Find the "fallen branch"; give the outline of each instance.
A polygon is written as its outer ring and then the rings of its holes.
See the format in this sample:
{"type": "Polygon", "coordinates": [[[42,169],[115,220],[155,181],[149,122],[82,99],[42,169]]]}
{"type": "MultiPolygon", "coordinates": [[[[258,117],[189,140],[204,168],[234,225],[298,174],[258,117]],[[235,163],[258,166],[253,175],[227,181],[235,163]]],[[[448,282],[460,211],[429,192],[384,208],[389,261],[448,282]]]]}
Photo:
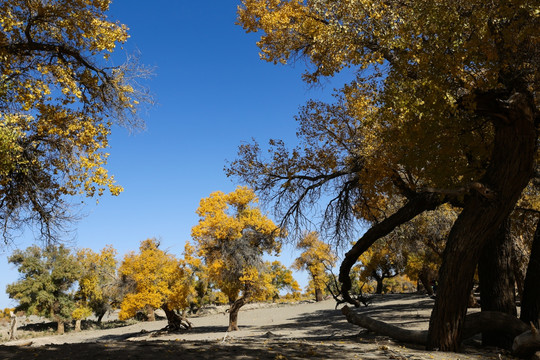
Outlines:
{"type": "MultiPolygon", "coordinates": [[[[529,332],[529,326],[514,316],[499,312],[491,311],[484,311],[467,315],[462,335],[462,340],[472,337],[477,334],[487,331],[498,331],[506,333],[514,337],[514,342],[513,351],[517,354],[529,354],[540,349],[540,336],[535,328],[529,332]]],[[[423,345],[427,344],[428,331],[424,330],[416,330],[404,329],[357,313],[353,311],[348,306],[344,306],[341,311],[346,317],[348,322],[362,327],[379,334],[388,336],[398,341],[403,342],[423,345]]]]}
{"type": "Polygon", "coordinates": [[[523,333],[515,337],[512,348],[513,353],[518,356],[523,357],[528,357],[540,350],[540,335],[538,330],[531,323],[531,330],[523,333]]]}

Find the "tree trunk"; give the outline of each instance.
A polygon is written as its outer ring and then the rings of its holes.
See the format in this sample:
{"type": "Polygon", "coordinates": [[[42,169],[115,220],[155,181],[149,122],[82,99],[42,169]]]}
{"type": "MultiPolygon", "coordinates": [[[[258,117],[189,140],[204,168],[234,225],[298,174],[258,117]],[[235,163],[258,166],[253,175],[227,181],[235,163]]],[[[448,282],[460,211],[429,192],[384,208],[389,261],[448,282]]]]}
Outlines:
{"type": "Polygon", "coordinates": [[[105,312],[101,312],[103,313],[98,314],[97,321],[97,323],[101,323],[103,318],[105,314],[105,312]]]}
{"type": "Polygon", "coordinates": [[[155,312],[153,307],[149,305],[147,305],[146,308],[147,321],[155,321],[155,312]]]}
{"type": "Polygon", "coordinates": [[[431,270],[426,266],[424,266],[419,273],[418,277],[428,295],[430,296],[434,295],[434,292],[431,283],[432,279],[433,280],[431,276],[431,270]]]}
{"type": "Polygon", "coordinates": [[[240,309],[244,304],[245,306],[246,301],[244,297],[240,297],[242,298],[237,299],[231,306],[229,310],[229,326],[227,331],[237,331],[239,330],[238,325],[238,313],[240,309]]]}
{"type": "Polygon", "coordinates": [[[17,339],[17,317],[12,311],[11,314],[11,320],[9,333],[10,335],[9,340],[13,340],[17,339]]]}
{"type": "MultiPolygon", "coordinates": [[[[515,279],[513,274],[512,257],[512,240],[510,234],[510,221],[508,217],[500,227],[493,241],[489,241],[483,249],[478,266],[478,271],[480,283],[480,303],[482,311],[496,311],[515,316],[517,315],[515,296],[515,279]]],[[[485,346],[495,346],[510,350],[512,346],[513,338],[503,333],[499,333],[491,331],[482,333],[482,344],[485,346]]]]}
{"type": "Polygon", "coordinates": [[[80,332],[81,330],[81,324],[82,320],[80,319],[76,319],[75,323],[75,327],[74,331],[76,332],[80,332]]]}
{"type": "Polygon", "coordinates": [[[168,321],[167,330],[170,331],[176,331],[184,329],[188,330],[192,328],[192,324],[183,316],[179,316],[175,311],[169,308],[168,304],[163,304],[162,308],[166,315],[168,321]]]}
{"type": "MultiPolygon", "coordinates": [[[[495,97],[490,98],[493,112],[501,119],[493,121],[495,126],[495,135],[490,163],[481,183],[475,186],[462,211],[451,230],[443,256],[443,260],[439,275],[439,288],[434,308],[431,315],[427,348],[445,351],[458,351],[462,333],[462,329],[467,309],[467,303],[473,284],[473,278],[481,252],[487,242],[494,238],[497,231],[514,206],[532,175],[537,136],[534,120],[534,103],[528,96],[516,94],[504,102],[508,109],[497,109],[503,102],[495,97]]],[[[484,104],[479,103],[478,108],[483,110],[484,104]]]]}
{"type": "Polygon", "coordinates": [[[512,261],[514,269],[514,275],[516,280],[517,298],[521,300],[523,295],[523,291],[524,283],[527,267],[529,260],[529,252],[525,241],[521,235],[518,237],[516,237],[512,243],[512,261]]]}
{"type": "Polygon", "coordinates": [[[540,218],[538,221],[536,230],[534,236],[529,262],[525,279],[522,299],[521,304],[521,310],[520,319],[526,323],[533,322],[538,330],[539,327],[540,317],[540,218]]]}
{"type": "Polygon", "coordinates": [[[375,293],[378,294],[382,294],[383,292],[383,283],[384,277],[380,277],[375,274],[373,274],[373,277],[376,281],[376,289],[375,293]]]}
{"type": "Polygon", "coordinates": [[[57,331],[58,335],[63,335],[65,331],[65,325],[64,321],[60,320],[58,320],[57,325],[57,331]]]}
{"type": "Polygon", "coordinates": [[[324,300],[323,290],[317,287],[315,289],[315,298],[316,302],[319,302],[324,300]]]}

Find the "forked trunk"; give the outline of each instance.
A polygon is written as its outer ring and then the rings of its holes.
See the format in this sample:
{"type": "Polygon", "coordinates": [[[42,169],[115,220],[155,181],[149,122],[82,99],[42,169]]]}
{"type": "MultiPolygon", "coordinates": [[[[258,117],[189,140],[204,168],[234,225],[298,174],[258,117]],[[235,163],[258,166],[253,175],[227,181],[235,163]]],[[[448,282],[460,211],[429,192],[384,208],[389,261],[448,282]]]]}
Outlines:
{"type": "Polygon", "coordinates": [[[432,281],[434,280],[431,275],[431,270],[426,266],[424,266],[421,271],[420,271],[418,276],[420,281],[428,295],[430,296],[434,295],[434,291],[432,285],[432,281]]]}
{"type": "Polygon", "coordinates": [[[533,322],[538,330],[540,323],[540,254],[540,221],[539,219],[535,233],[529,262],[526,275],[521,305],[521,310],[520,319],[527,323],[533,322]]]}
{"type": "MultiPolygon", "coordinates": [[[[480,302],[482,311],[493,311],[502,312],[510,315],[517,316],[515,296],[515,279],[513,274],[512,253],[512,240],[510,234],[510,220],[507,218],[500,227],[497,234],[493,240],[487,243],[482,252],[478,266],[481,294],[480,302]]],[[[511,350],[513,338],[504,333],[487,331],[482,334],[482,344],[485,346],[495,346],[511,350]]]]}
{"type": "Polygon", "coordinates": [[[231,306],[229,310],[229,326],[227,331],[237,331],[239,330],[238,325],[238,314],[240,309],[244,304],[245,306],[246,301],[244,297],[240,297],[242,298],[237,299],[231,306]]]}
{"type": "MultiPolygon", "coordinates": [[[[458,351],[462,334],[462,329],[467,309],[467,303],[473,284],[473,278],[481,253],[487,242],[493,239],[497,231],[514,206],[532,175],[537,136],[534,120],[534,104],[530,98],[521,94],[514,94],[506,103],[507,109],[493,109],[502,120],[495,122],[495,137],[489,166],[481,182],[466,201],[463,210],[456,221],[449,235],[439,275],[439,288],[434,308],[431,315],[427,348],[445,351],[458,351]]],[[[492,102],[496,106],[502,102],[495,97],[492,102]]]]}

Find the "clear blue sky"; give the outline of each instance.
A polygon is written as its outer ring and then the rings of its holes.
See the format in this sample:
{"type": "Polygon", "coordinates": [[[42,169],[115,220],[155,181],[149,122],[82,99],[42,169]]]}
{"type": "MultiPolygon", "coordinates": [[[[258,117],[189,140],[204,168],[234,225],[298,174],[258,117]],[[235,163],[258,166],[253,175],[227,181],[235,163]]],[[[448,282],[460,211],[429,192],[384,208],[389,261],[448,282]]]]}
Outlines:
{"type": "MultiPolygon", "coordinates": [[[[181,257],[185,241],[190,239],[190,229],[199,221],[195,212],[201,199],[218,190],[230,192],[238,185],[226,177],[223,170],[226,160],[234,160],[239,145],[254,138],[264,144],[271,138],[279,138],[294,146],[296,126],[293,117],[308,98],[328,100],[333,87],[341,86],[340,82],[313,89],[300,80],[304,63],[288,66],[276,66],[259,60],[256,34],[247,34],[235,22],[238,1],[226,0],[208,2],[159,0],[147,1],[115,0],[111,8],[110,17],[128,25],[131,38],[125,46],[127,52],[140,51],[142,64],[155,68],[155,75],[147,84],[158,103],[147,113],[142,115],[146,123],[146,131],[131,134],[124,128],[115,128],[112,136],[108,168],[125,190],[119,197],[103,196],[95,206],[95,200],[86,199],[86,205],[77,210],[85,216],[76,225],[75,239],[71,246],[88,247],[96,251],[111,243],[118,251],[120,258],[129,251],[138,249],[140,241],[150,237],[161,238],[162,247],[181,257]]],[[[13,248],[7,248],[0,253],[0,308],[16,305],[5,294],[5,286],[18,278],[17,270],[6,261],[13,248]]],[[[15,241],[18,248],[24,248],[33,243],[31,231],[15,241]]],[[[279,260],[289,266],[296,254],[288,246],[279,260]]],[[[295,275],[303,287],[307,283],[307,275],[303,273],[295,275]]]]}

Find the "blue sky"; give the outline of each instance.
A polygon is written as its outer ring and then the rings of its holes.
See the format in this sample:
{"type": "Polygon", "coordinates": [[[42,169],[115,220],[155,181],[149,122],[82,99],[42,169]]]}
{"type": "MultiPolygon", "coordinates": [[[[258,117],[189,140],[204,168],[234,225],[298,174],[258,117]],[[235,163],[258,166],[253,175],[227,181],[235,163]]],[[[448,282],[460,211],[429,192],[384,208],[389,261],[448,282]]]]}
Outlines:
{"type": "MultiPolygon", "coordinates": [[[[154,68],[155,76],[146,83],[155,97],[156,103],[144,117],[146,130],[132,134],[124,128],[115,128],[110,141],[110,156],[108,168],[125,190],[118,198],[104,195],[97,204],[90,198],[77,211],[85,216],[75,226],[75,238],[71,245],[79,248],[88,247],[97,251],[110,243],[117,249],[121,258],[127,251],[137,250],[140,241],[150,237],[160,238],[163,248],[181,257],[185,241],[190,239],[190,229],[199,221],[195,212],[201,199],[218,190],[230,192],[238,185],[224,175],[226,160],[234,160],[239,145],[254,138],[264,145],[269,138],[279,138],[294,146],[296,126],[293,117],[308,98],[329,100],[332,88],[342,85],[338,82],[313,89],[301,81],[304,63],[286,66],[277,66],[259,60],[256,34],[246,34],[240,26],[235,25],[236,11],[239,1],[223,0],[210,2],[157,0],[143,1],[115,0],[111,8],[110,17],[128,25],[131,38],[124,47],[126,52],[140,51],[140,62],[154,68]]],[[[18,274],[15,268],[6,262],[12,248],[3,248],[0,257],[0,289],[17,280],[18,274]]],[[[33,243],[32,233],[27,231],[25,235],[17,239],[15,245],[22,249],[33,243]]],[[[285,247],[280,261],[289,266],[296,255],[291,247],[285,247]]],[[[0,290],[0,308],[16,305],[0,290]]],[[[295,274],[302,286],[307,285],[307,274],[295,274]]]]}

